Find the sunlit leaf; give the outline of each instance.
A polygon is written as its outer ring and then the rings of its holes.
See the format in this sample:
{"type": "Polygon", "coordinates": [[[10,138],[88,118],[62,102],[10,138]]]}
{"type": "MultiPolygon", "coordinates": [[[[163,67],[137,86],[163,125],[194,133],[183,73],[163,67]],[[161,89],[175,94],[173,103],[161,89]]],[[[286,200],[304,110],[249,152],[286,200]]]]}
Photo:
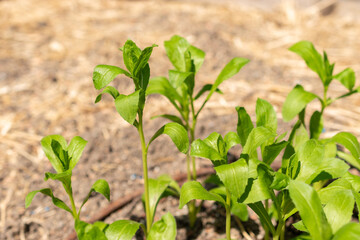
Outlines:
{"type": "Polygon", "coordinates": [[[93,83],[95,88],[99,90],[100,89],[104,88],[106,86],[112,81],[120,74],[123,74],[129,77],[131,77],[130,73],[125,70],[115,66],[105,65],[99,65],[95,67],[93,74],[93,83]]]}
{"type": "Polygon", "coordinates": [[[121,115],[123,119],[132,125],[135,121],[139,107],[140,94],[140,90],[139,90],[129,95],[125,95],[121,94],[117,97],[115,101],[115,105],[117,112],[121,115]]]}
{"type": "Polygon", "coordinates": [[[312,93],[305,91],[303,87],[300,85],[296,85],[292,91],[287,96],[283,105],[282,112],[283,119],[286,123],[287,122],[291,120],[299,114],[306,106],[309,103],[316,98],[316,95],[312,93]]]}
{"type": "Polygon", "coordinates": [[[131,240],[134,236],[139,228],[140,224],[140,223],[129,220],[118,220],[109,225],[105,231],[106,238],[109,240],[131,240]]]}
{"type": "Polygon", "coordinates": [[[150,140],[148,144],[149,145],[159,136],[163,134],[165,134],[169,136],[180,152],[184,153],[186,154],[188,150],[189,146],[189,141],[187,132],[183,126],[177,123],[173,122],[166,124],[157,131],[150,140]]]}
{"type": "Polygon", "coordinates": [[[175,240],[177,232],[177,227],[175,218],[169,213],[169,212],[162,216],[161,220],[158,221],[153,224],[148,235],[147,239],[150,240],[175,240]]]}

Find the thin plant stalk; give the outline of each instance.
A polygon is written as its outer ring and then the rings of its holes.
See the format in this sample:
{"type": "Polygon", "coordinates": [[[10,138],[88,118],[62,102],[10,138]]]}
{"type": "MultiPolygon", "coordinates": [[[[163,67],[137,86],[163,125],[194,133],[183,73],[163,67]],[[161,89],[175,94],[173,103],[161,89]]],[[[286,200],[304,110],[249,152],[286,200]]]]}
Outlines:
{"type": "Polygon", "coordinates": [[[226,207],[225,205],[226,211],[226,238],[227,240],[231,240],[231,235],[230,231],[231,227],[231,212],[230,208],[231,202],[231,196],[230,192],[226,189],[226,207]]]}
{"type": "Polygon", "coordinates": [[[147,155],[148,149],[146,145],[145,140],[143,129],[143,122],[142,115],[143,115],[142,111],[139,111],[139,119],[138,130],[140,138],[142,150],[143,171],[144,185],[145,208],[146,216],[146,225],[147,233],[149,233],[152,223],[151,215],[150,215],[149,194],[148,171],[147,162],[147,155]]]}

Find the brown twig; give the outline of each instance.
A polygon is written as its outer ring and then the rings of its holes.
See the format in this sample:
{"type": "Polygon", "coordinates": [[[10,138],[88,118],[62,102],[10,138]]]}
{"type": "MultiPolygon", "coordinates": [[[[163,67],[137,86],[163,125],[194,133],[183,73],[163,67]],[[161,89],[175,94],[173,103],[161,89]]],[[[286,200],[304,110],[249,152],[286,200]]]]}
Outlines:
{"type": "MultiPolygon", "coordinates": [[[[113,213],[122,208],[127,204],[139,197],[140,197],[143,192],[143,189],[138,189],[138,190],[126,196],[124,196],[112,202],[96,214],[89,220],[90,223],[94,223],[94,222],[103,220],[105,219],[113,213]]],[[[197,171],[197,176],[200,177],[206,176],[210,174],[214,173],[214,169],[209,167],[206,167],[201,169],[197,171]]],[[[179,183],[180,184],[181,184],[186,181],[187,177],[187,173],[181,173],[179,174],[174,176],[173,179],[179,183]]],[[[68,240],[75,240],[76,238],[76,234],[77,233],[73,232],[65,239],[68,240]]]]}

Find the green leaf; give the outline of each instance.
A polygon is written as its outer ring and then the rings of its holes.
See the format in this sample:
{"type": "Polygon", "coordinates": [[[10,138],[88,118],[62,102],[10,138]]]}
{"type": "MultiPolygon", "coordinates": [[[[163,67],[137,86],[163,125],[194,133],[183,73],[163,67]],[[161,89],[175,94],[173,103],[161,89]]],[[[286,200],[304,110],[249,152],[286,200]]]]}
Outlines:
{"type": "Polygon", "coordinates": [[[148,235],[147,239],[150,240],[175,240],[177,231],[176,220],[169,212],[162,216],[161,220],[158,221],[153,224],[148,235]]]}
{"type": "Polygon", "coordinates": [[[360,224],[352,222],[345,225],[340,229],[337,231],[332,239],[333,240],[348,240],[350,239],[355,240],[359,240],[360,238],[360,224]]]}
{"type": "Polygon", "coordinates": [[[255,127],[250,133],[247,140],[242,152],[242,154],[248,154],[250,157],[255,156],[256,156],[256,149],[260,146],[266,141],[271,138],[273,138],[277,135],[268,129],[264,127],[255,127]]]}
{"type": "Polygon", "coordinates": [[[68,147],[68,154],[70,158],[69,170],[70,169],[72,170],[76,165],[80,158],[85,147],[87,143],[88,142],[79,136],[75,136],[71,141],[68,147]]]}
{"type": "Polygon", "coordinates": [[[290,194],[290,196],[299,212],[303,222],[313,239],[324,240],[330,239],[332,235],[331,228],[327,220],[324,212],[318,195],[314,189],[310,186],[303,182],[295,180],[291,180],[288,187],[290,194]]]}
{"type": "MultiPolygon", "coordinates": [[[[132,70],[133,76],[138,76],[138,75],[141,71],[148,63],[150,57],[152,53],[154,47],[158,47],[156,46],[158,45],[154,44],[153,45],[144,49],[141,53],[133,68],[133,72],[132,70]]],[[[147,84],[144,84],[145,86],[143,89],[146,89],[146,87],[147,84]]]]}
{"type": "Polygon", "coordinates": [[[28,194],[27,195],[25,201],[25,208],[28,208],[30,205],[34,197],[37,193],[41,193],[47,196],[51,197],[53,204],[58,207],[67,211],[72,214],[73,214],[71,210],[61,199],[57,198],[53,195],[52,190],[49,188],[44,188],[44,189],[33,191],[28,194]]]}
{"type": "Polygon", "coordinates": [[[136,233],[139,228],[140,224],[140,223],[129,220],[118,220],[109,225],[109,226],[105,231],[106,238],[109,240],[131,240],[136,233]]]}
{"type": "Polygon", "coordinates": [[[354,197],[351,190],[342,188],[337,186],[329,186],[324,188],[319,191],[319,196],[323,204],[325,204],[324,211],[330,225],[333,231],[335,232],[340,228],[347,223],[351,221],[352,216],[355,202],[354,197]]]}
{"type": "Polygon", "coordinates": [[[119,94],[118,90],[111,86],[106,86],[102,92],[96,97],[95,103],[97,103],[102,100],[102,95],[106,93],[110,94],[113,98],[115,100],[119,95],[119,94]]]}
{"type": "Polygon", "coordinates": [[[320,111],[315,111],[312,115],[310,121],[310,138],[317,139],[318,139],[321,133],[322,133],[323,127],[323,122],[322,113],[318,112],[320,111]]]}
{"type": "Polygon", "coordinates": [[[360,169],[360,161],[355,159],[352,154],[345,153],[341,151],[337,151],[337,153],[338,157],[339,157],[347,162],[358,169],[360,169]]]}
{"type": "Polygon", "coordinates": [[[354,71],[350,68],[346,68],[346,69],[334,76],[332,77],[340,81],[342,85],[346,87],[349,91],[353,91],[352,90],[355,84],[356,78],[355,80],[355,75],[354,71]]]}
{"type": "Polygon", "coordinates": [[[195,67],[195,73],[198,72],[202,65],[204,61],[205,56],[205,52],[198,48],[194,46],[190,45],[188,49],[189,53],[190,51],[191,59],[193,60],[195,67]]]}
{"type": "Polygon", "coordinates": [[[254,127],[250,117],[247,113],[244,107],[236,107],[236,112],[237,110],[238,115],[237,132],[240,138],[241,144],[244,147],[246,143],[248,137],[250,133],[254,127]]]}
{"type": "Polygon", "coordinates": [[[105,65],[97,65],[94,70],[93,75],[93,81],[94,87],[98,90],[103,88],[109,84],[109,83],[115,79],[115,77],[119,75],[119,74],[123,74],[129,77],[131,77],[130,73],[125,70],[115,66],[105,65]]]}
{"type": "Polygon", "coordinates": [[[293,224],[293,225],[297,230],[305,232],[309,232],[308,231],[303,223],[303,221],[299,221],[293,224]]]}
{"type": "Polygon", "coordinates": [[[275,172],[274,178],[272,184],[271,183],[270,188],[274,189],[279,191],[282,190],[288,186],[290,179],[288,176],[280,172],[275,172]]]}
{"type": "Polygon", "coordinates": [[[360,145],[356,137],[352,134],[348,132],[341,132],[332,137],[332,140],[339,144],[343,145],[344,147],[348,149],[353,156],[357,161],[358,162],[360,162],[360,145]]]}
{"type": "Polygon", "coordinates": [[[280,141],[282,142],[272,144],[267,146],[265,146],[263,153],[263,162],[269,165],[273,164],[272,163],[279,154],[288,144],[288,142],[286,141],[280,141]]]}
{"type": "Polygon", "coordinates": [[[149,64],[146,64],[140,71],[138,74],[139,86],[139,87],[145,91],[146,91],[149,82],[150,76],[150,69],[149,64]]]}
{"type": "Polygon", "coordinates": [[[136,65],[140,56],[142,52],[140,48],[137,47],[135,43],[131,40],[127,40],[124,45],[123,48],[123,57],[124,63],[129,72],[133,73],[136,65]]]}
{"type": "Polygon", "coordinates": [[[276,113],[273,107],[270,103],[265,100],[258,98],[256,104],[256,126],[258,127],[262,126],[267,128],[273,132],[274,133],[276,133],[277,129],[277,118],[276,113]]]}
{"type": "Polygon", "coordinates": [[[155,119],[160,117],[168,119],[181,125],[184,126],[183,122],[181,118],[177,116],[168,114],[162,114],[164,115],[159,115],[151,117],[151,119],[155,119]]]}
{"type": "Polygon", "coordinates": [[[77,234],[78,240],[90,240],[94,239],[99,240],[108,240],[102,230],[98,226],[98,224],[89,224],[85,222],[79,220],[75,220],[75,229],[77,234]]]}
{"type": "Polygon", "coordinates": [[[309,103],[317,97],[315,94],[305,91],[303,87],[300,85],[296,85],[292,91],[287,96],[282,109],[283,121],[287,122],[291,120],[299,114],[306,106],[309,103]]]}
{"type": "Polygon", "coordinates": [[[248,178],[248,166],[245,160],[246,159],[240,159],[230,164],[225,164],[214,168],[221,181],[234,197],[239,198],[244,193],[248,178]]]}
{"type": "Polygon", "coordinates": [[[222,82],[232,77],[240,71],[242,67],[248,63],[250,61],[249,60],[244,58],[236,57],[237,58],[233,58],[223,69],[218,76],[213,85],[206,99],[206,101],[210,99],[211,96],[222,82]]]}
{"type": "Polygon", "coordinates": [[[164,42],[165,49],[168,57],[171,62],[175,68],[179,71],[185,72],[186,70],[185,58],[184,56],[190,45],[187,40],[177,35],[175,35],[169,40],[164,42]]]}
{"type": "Polygon", "coordinates": [[[169,182],[169,187],[175,190],[178,193],[178,197],[179,196],[181,189],[180,191],[180,187],[178,183],[170,176],[166,174],[163,174],[161,175],[157,178],[158,180],[167,181],[169,182]]]}
{"type": "Polygon", "coordinates": [[[220,195],[213,193],[208,192],[199,182],[195,181],[191,181],[184,183],[184,184],[181,189],[179,207],[180,209],[190,201],[195,199],[216,201],[223,204],[224,205],[226,204],[224,200],[220,195]]]}
{"type": "Polygon", "coordinates": [[[337,158],[324,158],[321,162],[320,166],[319,166],[311,176],[309,176],[308,181],[312,183],[317,181],[334,179],[337,178],[341,177],[348,171],[349,167],[345,162],[337,158]]]}
{"type": "MultiPolygon", "coordinates": [[[[185,84],[190,83],[186,81],[189,78],[193,78],[194,76],[195,75],[191,72],[184,72],[173,70],[169,70],[169,81],[172,87],[175,89],[176,89],[183,85],[181,84],[185,84]]],[[[188,91],[192,92],[194,85],[193,81],[190,85],[187,85],[188,89],[188,91]]]]}
{"type": "Polygon", "coordinates": [[[152,179],[148,179],[149,191],[149,205],[150,209],[151,219],[153,219],[155,214],[156,208],[158,203],[161,198],[162,195],[168,187],[170,182],[167,180],[152,179]]]}
{"type": "Polygon", "coordinates": [[[301,146],[300,147],[297,153],[298,159],[300,163],[300,171],[296,179],[300,181],[308,181],[312,180],[311,175],[315,173],[321,166],[322,163],[324,159],[324,146],[321,144],[316,140],[311,139],[301,146]]]}
{"type": "Polygon", "coordinates": [[[254,160],[250,159],[249,162],[249,176],[247,186],[246,186],[244,194],[239,198],[239,202],[246,203],[244,204],[259,202],[257,201],[261,201],[272,198],[271,197],[271,193],[269,187],[270,186],[272,181],[271,177],[268,172],[268,167],[259,161],[258,165],[253,163],[254,160]],[[255,172],[256,175],[253,174],[255,168],[256,174],[255,172]]]}
{"type": "Polygon", "coordinates": [[[183,126],[177,123],[173,122],[166,124],[157,131],[150,140],[148,144],[149,145],[159,136],[163,134],[165,134],[169,136],[172,140],[180,152],[184,153],[186,154],[188,150],[189,146],[189,143],[188,136],[187,132],[183,126]]]}
{"type": "Polygon", "coordinates": [[[304,59],[304,60],[309,68],[318,74],[318,75],[324,84],[326,80],[326,72],[322,56],[320,55],[314,47],[312,43],[308,41],[300,41],[288,49],[293,52],[294,52],[304,59]]]}
{"type": "Polygon", "coordinates": [[[269,230],[274,236],[275,234],[275,229],[271,221],[271,218],[261,202],[259,201],[260,202],[251,203],[247,205],[258,215],[263,226],[269,230]]]}
{"type": "Polygon", "coordinates": [[[175,106],[177,106],[175,102],[176,101],[181,101],[181,97],[180,96],[176,91],[170,84],[167,78],[163,77],[154,77],[156,78],[151,78],[148,86],[146,92],[147,95],[154,94],[160,94],[164,96],[175,106]]]}
{"type": "MultiPolygon", "coordinates": [[[[204,93],[210,90],[211,89],[213,84],[207,84],[203,86],[196,95],[194,99],[196,100],[202,96],[203,94],[204,93]]],[[[223,92],[218,88],[214,91],[220,94],[223,94],[223,92]]]]}
{"type": "Polygon", "coordinates": [[[57,135],[50,135],[43,138],[42,138],[41,142],[42,148],[46,156],[49,160],[55,170],[59,173],[64,171],[64,164],[61,159],[59,159],[58,155],[54,150],[53,145],[54,147],[54,142],[57,142],[61,147],[61,149],[66,150],[67,148],[67,143],[63,136],[57,135]]]}
{"type": "Polygon", "coordinates": [[[110,190],[109,185],[106,180],[102,179],[98,179],[92,186],[92,187],[89,192],[86,198],[84,199],[78,212],[78,215],[80,215],[81,210],[84,205],[88,200],[93,192],[96,192],[102,194],[109,202],[110,200],[110,190]]]}
{"type": "Polygon", "coordinates": [[[116,98],[115,102],[115,106],[117,111],[121,116],[124,120],[133,125],[135,121],[139,107],[140,94],[140,90],[139,90],[129,95],[125,95],[121,94],[116,98]]]}
{"type": "Polygon", "coordinates": [[[70,190],[71,188],[71,182],[72,170],[68,169],[70,170],[68,170],[64,172],[58,173],[53,173],[47,172],[46,171],[44,180],[47,181],[48,179],[57,180],[63,183],[64,186],[68,188],[64,190],[70,190]]]}
{"type": "Polygon", "coordinates": [[[240,144],[240,139],[237,133],[233,132],[229,132],[225,135],[224,139],[225,145],[225,153],[226,153],[234,146],[240,144]]]}
{"type": "Polygon", "coordinates": [[[248,221],[249,216],[248,214],[247,205],[242,203],[238,203],[235,198],[232,198],[231,205],[231,214],[232,214],[238,217],[241,221],[245,222],[248,221]]]}
{"type": "Polygon", "coordinates": [[[295,150],[297,152],[302,145],[310,139],[307,131],[303,124],[300,124],[296,130],[295,128],[294,134],[293,134],[291,143],[295,150]]]}
{"type": "Polygon", "coordinates": [[[211,133],[208,137],[203,140],[199,139],[197,139],[192,143],[190,153],[191,156],[198,157],[206,158],[212,161],[215,166],[216,166],[227,163],[227,159],[225,151],[225,144],[220,134],[213,132],[215,133],[211,133]]]}

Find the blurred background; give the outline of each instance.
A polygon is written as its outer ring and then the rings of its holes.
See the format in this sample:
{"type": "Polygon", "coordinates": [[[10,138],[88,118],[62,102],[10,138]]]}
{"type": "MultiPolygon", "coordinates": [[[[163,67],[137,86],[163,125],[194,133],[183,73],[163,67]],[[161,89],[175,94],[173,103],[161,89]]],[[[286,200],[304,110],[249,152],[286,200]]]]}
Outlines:
{"type": "MultiPolygon", "coordinates": [[[[287,50],[291,45],[301,40],[311,40],[319,51],[326,50],[331,62],[336,62],[335,74],[347,67],[353,68],[358,79],[360,75],[360,1],[356,0],[287,0],[199,0],[195,1],[165,0],[128,1],[116,0],[0,0],[0,239],[16,240],[33,239],[64,239],[72,230],[71,216],[63,211],[54,207],[49,199],[42,196],[36,196],[30,208],[24,210],[24,200],[27,192],[49,186],[54,188],[56,197],[67,199],[59,184],[53,181],[43,182],[43,173],[52,169],[41,149],[40,141],[43,136],[51,134],[60,134],[69,140],[78,134],[89,141],[82,158],[73,172],[73,187],[76,205],[79,205],[96,179],[105,178],[110,184],[112,200],[118,199],[142,187],[142,175],[140,146],[136,130],[119,117],[109,96],[95,106],[94,101],[97,94],[92,85],[92,70],[99,64],[123,66],[122,55],[118,49],[129,39],[133,39],[142,49],[154,43],[160,45],[154,51],[150,60],[151,76],[166,76],[171,67],[162,44],[176,34],[185,37],[189,42],[206,52],[205,62],[197,77],[196,90],[207,83],[213,83],[217,75],[229,60],[236,56],[248,58],[252,61],[242,69],[239,74],[221,85],[224,95],[214,95],[199,119],[197,136],[202,138],[214,131],[223,133],[236,130],[237,117],[234,106],[244,106],[253,117],[257,98],[264,98],[276,107],[282,132],[287,131],[290,124],[281,123],[281,108],[286,96],[297,83],[301,83],[309,91],[322,92],[320,81],[298,56],[287,50]]],[[[348,131],[360,138],[360,93],[335,103],[325,113],[325,131],[323,137],[329,137],[340,131],[348,131]]],[[[185,170],[184,156],[178,152],[166,137],[157,139],[150,150],[149,159],[150,177],[155,177],[162,173],[177,174],[185,170]]],[[[145,133],[148,139],[164,120],[150,120],[151,116],[173,111],[168,102],[160,96],[150,96],[145,111],[145,133]]],[[[138,200],[107,218],[108,222],[133,216],[142,216],[142,207],[138,200]]],[[[109,203],[103,198],[95,195],[83,209],[82,219],[87,220],[109,203]]],[[[177,216],[186,215],[186,209],[177,210],[177,201],[171,198],[159,211],[170,211],[177,216]]],[[[199,233],[198,239],[213,239],[224,234],[209,227],[199,233]]],[[[130,91],[132,87],[130,80],[120,77],[113,83],[123,93],[130,91]]],[[[343,86],[334,81],[329,96],[336,96],[346,91],[343,86]]],[[[211,164],[205,160],[198,160],[198,168],[211,164]]],[[[310,109],[317,109],[320,105],[312,103],[310,109]]],[[[180,228],[179,239],[185,239],[182,233],[180,228]]]]}

